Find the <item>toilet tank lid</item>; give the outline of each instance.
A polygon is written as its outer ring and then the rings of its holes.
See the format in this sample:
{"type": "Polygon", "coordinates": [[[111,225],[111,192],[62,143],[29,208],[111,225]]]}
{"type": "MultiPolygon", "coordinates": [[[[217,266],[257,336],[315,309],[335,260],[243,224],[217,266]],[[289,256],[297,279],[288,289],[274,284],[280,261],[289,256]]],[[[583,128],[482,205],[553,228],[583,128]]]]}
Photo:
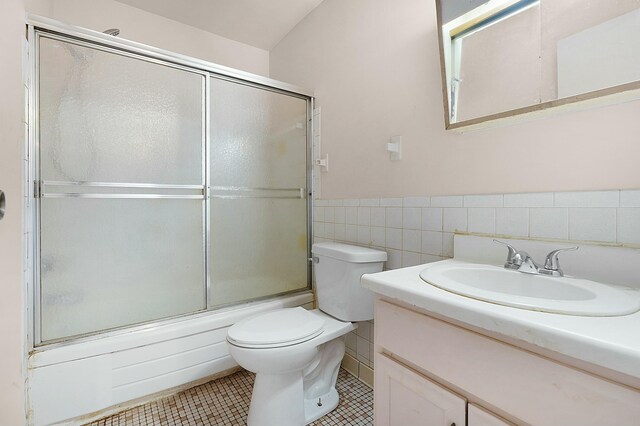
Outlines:
{"type": "Polygon", "coordinates": [[[383,251],[375,249],[345,244],[329,242],[324,243],[317,243],[312,245],[312,254],[319,256],[325,256],[348,262],[359,263],[382,262],[387,260],[387,253],[383,251]]]}

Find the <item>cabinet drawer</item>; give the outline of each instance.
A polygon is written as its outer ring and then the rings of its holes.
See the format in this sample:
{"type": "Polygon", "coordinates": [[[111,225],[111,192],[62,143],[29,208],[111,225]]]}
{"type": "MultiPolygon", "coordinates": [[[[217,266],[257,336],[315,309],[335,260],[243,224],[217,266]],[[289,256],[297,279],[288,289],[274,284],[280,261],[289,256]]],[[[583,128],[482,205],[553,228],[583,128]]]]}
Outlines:
{"type": "Polygon", "coordinates": [[[376,303],[376,317],[375,326],[377,350],[384,350],[408,361],[444,383],[464,390],[464,396],[485,406],[495,407],[531,425],[553,425],[560,424],[590,426],[600,426],[610,424],[630,425],[637,424],[640,417],[640,392],[608,381],[481,335],[416,312],[397,306],[379,299],[376,303]]]}

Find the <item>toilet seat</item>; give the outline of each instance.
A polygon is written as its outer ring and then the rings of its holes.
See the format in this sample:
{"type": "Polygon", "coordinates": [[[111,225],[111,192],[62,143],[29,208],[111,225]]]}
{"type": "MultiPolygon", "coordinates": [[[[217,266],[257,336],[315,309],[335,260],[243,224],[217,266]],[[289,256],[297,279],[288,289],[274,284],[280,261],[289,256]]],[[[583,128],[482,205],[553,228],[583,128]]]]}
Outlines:
{"type": "Polygon", "coordinates": [[[298,344],[312,339],[322,333],[325,325],[325,320],[301,307],[280,309],[264,313],[241,321],[233,325],[228,331],[227,340],[234,345],[247,348],[274,348],[298,344]]]}

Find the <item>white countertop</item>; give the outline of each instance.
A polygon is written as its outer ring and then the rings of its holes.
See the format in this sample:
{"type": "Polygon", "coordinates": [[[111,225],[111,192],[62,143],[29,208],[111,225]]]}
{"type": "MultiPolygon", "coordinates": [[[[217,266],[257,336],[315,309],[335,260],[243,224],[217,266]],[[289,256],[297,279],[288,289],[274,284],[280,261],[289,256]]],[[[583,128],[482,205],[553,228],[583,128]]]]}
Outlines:
{"type": "MultiPolygon", "coordinates": [[[[570,364],[571,360],[586,362],[588,367],[578,361],[575,366],[636,387],[640,384],[640,312],[625,316],[611,317],[592,317],[545,313],[509,307],[481,301],[451,293],[424,282],[419,275],[422,270],[434,264],[449,263],[469,263],[459,260],[451,259],[440,262],[364,275],[362,279],[362,286],[388,298],[394,299],[462,325],[469,325],[472,329],[499,339],[502,335],[507,342],[519,346],[517,342],[524,342],[521,346],[526,349],[536,351],[551,358],[557,353],[557,360],[570,364]],[[630,380],[621,379],[617,374],[607,374],[608,370],[628,376],[630,380]]],[[[637,290],[630,290],[630,297],[639,297],[637,290]]]]}

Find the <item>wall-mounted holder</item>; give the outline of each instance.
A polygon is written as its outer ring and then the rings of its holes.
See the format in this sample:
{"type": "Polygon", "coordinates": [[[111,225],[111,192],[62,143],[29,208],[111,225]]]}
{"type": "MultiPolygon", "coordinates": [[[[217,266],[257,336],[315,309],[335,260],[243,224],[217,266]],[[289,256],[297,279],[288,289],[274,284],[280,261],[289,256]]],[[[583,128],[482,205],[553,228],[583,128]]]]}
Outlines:
{"type": "Polygon", "coordinates": [[[402,136],[392,136],[389,143],[386,144],[386,148],[389,153],[390,161],[398,161],[402,159],[402,136]]]}
{"type": "Polygon", "coordinates": [[[314,164],[315,166],[319,166],[322,170],[320,171],[328,172],[329,168],[329,162],[328,155],[327,153],[324,157],[317,159],[314,160],[314,164]]]}
{"type": "Polygon", "coordinates": [[[5,213],[6,205],[6,198],[4,193],[1,189],[0,191],[0,220],[4,217],[5,213]]]}

